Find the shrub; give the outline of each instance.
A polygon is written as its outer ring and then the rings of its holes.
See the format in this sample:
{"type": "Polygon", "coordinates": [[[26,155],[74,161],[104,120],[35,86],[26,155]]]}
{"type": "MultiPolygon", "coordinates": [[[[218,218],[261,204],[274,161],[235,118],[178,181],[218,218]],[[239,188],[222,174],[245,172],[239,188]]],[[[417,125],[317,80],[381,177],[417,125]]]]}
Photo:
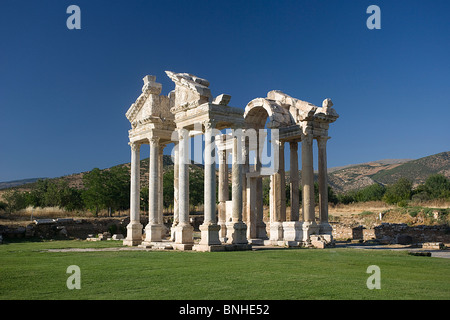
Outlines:
{"type": "Polygon", "coordinates": [[[377,201],[382,200],[383,196],[386,192],[386,188],[383,186],[377,183],[370,185],[360,190],[356,193],[356,199],[358,202],[377,201]]]}
{"type": "Polygon", "coordinates": [[[430,175],[427,179],[424,186],[426,191],[430,197],[430,198],[434,199],[439,198],[450,198],[450,180],[443,175],[439,174],[433,174],[435,175],[430,175]]]}
{"type": "MultiPolygon", "coordinates": [[[[383,201],[389,204],[396,204],[403,200],[410,200],[412,192],[412,183],[409,179],[405,178],[400,178],[396,183],[387,186],[386,191],[383,197],[383,201]]],[[[407,205],[403,201],[402,204],[407,205]]]]}

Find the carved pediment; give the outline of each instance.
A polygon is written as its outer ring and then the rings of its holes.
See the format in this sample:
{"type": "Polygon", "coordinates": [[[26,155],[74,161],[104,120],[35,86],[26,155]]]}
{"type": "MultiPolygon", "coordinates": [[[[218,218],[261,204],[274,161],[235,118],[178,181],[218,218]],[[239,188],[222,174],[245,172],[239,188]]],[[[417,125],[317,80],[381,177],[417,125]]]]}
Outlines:
{"type": "Polygon", "coordinates": [[[168,96],[160,95],[162,87],[160,83],[155,82],[156,76],[145,76],[143,79],[144,83],[141,94],[130,107],[126,114],[127,119],[129,120],[133,128],[141,124],[152,122],[161,122],[167,119],[173,120],[173,116],[170,112],[170,100],[168,96]]]}
{"type": "Polygon", "coordinates": [[[175,83],[175,90],[174,94],[175,98],[173,107],[171,110],[172,113],[183,110],[198,106],[211,100],[211,93],[209,87],[209,81],[195,76],[191,74],[185,73],[175,73],[170,71],[166,71],[166,73],[171,80],[175,83]]]}

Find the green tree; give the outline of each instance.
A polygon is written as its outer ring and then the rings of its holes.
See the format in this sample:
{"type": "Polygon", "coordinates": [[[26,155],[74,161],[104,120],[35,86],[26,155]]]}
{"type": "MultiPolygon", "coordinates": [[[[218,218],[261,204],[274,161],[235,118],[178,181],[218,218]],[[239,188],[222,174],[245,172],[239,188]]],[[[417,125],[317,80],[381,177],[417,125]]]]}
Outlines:
{"type": "Polygon", "coordinates": [[[105,185],[105,207],[114,210],[124,210],[129,208],[130,200],[130,173],[128,168],[120,166],[116,166],[102,172],[103,176],[103,181],[105,185]]]}
{"type": "Polygon", "coordinates": [[[337,204],[339,200],[338,201],[338,197],[334,191],[331,186],[328,185],[328,202],[330,203],[337,204]]]}
{"type": "Polygon", "coordinates": [[[190,206],[194,207],[204,203],[204,174],[203,170],[193,169],[191,169],[189,173],[189,202],[190,206]]]}
{"type": "Polygon", "coordinates": [[[345,193],[339,194],[337,196],[338,202],[344,204],[349,204],[355,202],[356,202],[356,198],[357,192],[353,190],[352,190],[345,193]]]}
{"type": "Polygon", "coordinates": [[[358,202],[377,201],[382,200],[383,197],[386,191],[385,187],[377,183],[370,185],[356,192],[355,200],[358,202]]]}
{"type": "Polygon", "coordinates": [[[386,186],[386,191],[383,197],[384,201],[389,204],[397,204],[402,201],[410,200],[412,193],[412,183],[409,179],[401,177],[396,183],[386,186]]]}
{"type": "Polygon", "coordinates": [[[26,198],[24,193],[17,190],[11,189],[4,193],[2,197],[3,197],[4,202],[6,205],[6,211],[10,213],[11,214],[12,212],[26,208],[26,198]]]}
{"type": "Polygon", "coordinates": [[[84,191],[82,193],[82,198],[85,206],[97,216],[100,210],[109,208],[113,210],[124,210],[129,208],[130,186],[130,177],[128,169],[124,167],[114,167],[108,170],[102,170],[95,168],[90,172],[84,175],[83,180],[85,187],[84,191]]]}
{"type": "Polygon", "coordinates": [[[60,190],[60,207],[61,207],[68,211],[81,210],[84,208],[84,205],[82,197],[82,191],[75,188],[71,188],[71,187],[66,186],[61,189],[60,190]]]}
{"type": "Polygon", "coordinates": [[[49,183],[49,179],[40,179],[35,182],[35,183],[28,196],[27,197],[27,201],[28,205],[35,207],[45,207],[45,195],[47,191],[49,183]]]}
{"type": "Polygon", "coordinates": [[[166,209],[167,208],[173,207],[174,201],[174,170],[172,169],[163,174],[163,205],[166,209]]]}
{"type": "Polygon", "coordinates": [[[431,199],[442,198],[450,198],[450,179],[441,174],[435,174],[429,176],[424,184],[425,190],[430,197],[431,199]]]}
{"type": "Polygon", "coordinates": [[[270,202],[270,177],[265,177],[262,179],[263,197],[263,205],[265,206],[269,206],[270,202]]]}
{"type": "Polygon", "coordinates": [[[140,189],[140,208],[146,213],[149,207],[149,188],[150,187],[146,186],[140,189]]]}
{"type": "Polygon", "coordinates": [[[99,168],[94,168],[93,170],[83,176],[83,181],[85,188],[82,193],[82,198],[86,208],[93,212],[96,217],[100,210],[106,208],[105,204],[106,202],[106,195],[107,193],[105,189],[104,176],[99,168]]]}
{"type": "Polygon", "coordinates": [[[60,189],[58,185],[54,182],[50,181],[47,180],[47,187],[45,192],[43,195],[42,203],[42,207],[56,207],[61,205],[60,189]]]}

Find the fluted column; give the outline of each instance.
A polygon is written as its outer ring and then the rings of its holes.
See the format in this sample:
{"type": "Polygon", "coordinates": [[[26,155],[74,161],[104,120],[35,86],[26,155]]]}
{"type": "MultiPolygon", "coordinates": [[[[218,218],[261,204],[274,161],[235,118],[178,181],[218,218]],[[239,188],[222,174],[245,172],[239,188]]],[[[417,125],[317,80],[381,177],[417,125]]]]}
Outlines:
{"type": "Polygon", "coordinates": [[[242,220],[243,200],[242,171],[243,157],[242,146],[243,148],[242,137],[243,138],[242,129],[234,129],[232,151],[232,221],[227,223],[227,231],[228,243],[233,244],[247,244],[246,232],[247,226],[242,220]]]}
{"type": "Polygon", "coordinates": [[[308,134],[303,137],[302,144],[302,193],[303,201],[302,199],[304,223],[303,224],[303,241],[309,241],[309,235],[319,232],[315,220],[315,214],[314,209],[315,205],[314,198],[314,180],[313,157],[313,151],[312,146],[313,142],[312,135],[308,134]]]}
{"type": "Polygon", "coordinates": [[[165,147],[165,145],[161,144],[163,145],[159,145],[158,162],[158,222],[162,227],[162,232],[161,237],[164,238],[166,231],[166,227],[164,226],[163,211],[164,204],[163,203],[163,183],[164,179],[163,174],[164,176],[163,161],[163,151],[165,147]]]}
{"type": "MultiPolygon", "coordinates": [[[[204,246],[220,245],[221,243],[219,239],[219,231],[220,227],[216,223],[216,194],[215,155],[215,138],[213,135],[213,123],[209,121],[204,123],[205,129],[205,133],[204,172],[204,223],[200,226],[201,238],[199,245],[204,246]]],[[[207,248],[200,248],[200,250],[210,250],[207,248]]]]}
{"type": "Polygon", "coordinates": [[[298,142],[290,142],[290,192],[291,212],[289,221],[283,222],[283,237],[285,241],[294,241],[298,242],[303,240],[303,235],[302,224],[299,220],[299,182],[298,159],[298,142]]]}
{"type": "Polygon", "coordinates": [[[219,238],[226,242],[226,201],[229,200],[228,175],[227,153],[226,149],[217,151],[219,152],[219,164],[218,199],[219,203],[218,208],[218,223],[221,228],[219,232],[219,238]]]}
{"type": "Polygon", "coordinates": [[[290,196],[291,208],[290,221],[299,221],[299,181],[298,158],[298,142],[290,142],[290,196]]]}
{"type": "Polygon", "coordinates": [[[283,223],[286,219],[286,209],[285,186],[284,154],[284,142],[278,140],[274,145],[278,150],[278,155],[275,151],[274,160],[274,167],[276,172],[271,175],[270,194],[270,240],[275,241],[283,241],[283,223]]]}
{"type": "Polygon", "coordinates": [[[131,161],[130,194],[130,222],[127,226],[127,236],[122,244],[131,246],[140,244],[142,240],[142,231],[143,227],[140,221],[140,143],[130,142],[131,152],[131,161]]]}
{"type": "Polygon", "coordinates": [[[149,140],[150,147],[149,170],[149,222],[145,228],[146,234],[145,242],[144,244],[148,245],[153,242],[161,241],[162,237],[162,225],[160,221],[159,202],[159,181],[160,183],[159,174],[159,137],[150,137],[149,140]]]}
{"type": "Polygon", "coordinates": [[[326,147],[329,137],[319,137],[317,140],[318,146],[319,186],[319,207],[320,229],[320,234],[332,234],[332,228],[328,221],[328,190],[327,167],[327,158],[326,147]]]}
{"type": "MultiPolygon", "coordinates": [[[[183,244],[192,245],[193,241],[193,228],[190,223],[189,218],[189,148],[189,138],[188,131],[184,129],[179,129],[178,134],[178,152],[179,164],[178,168],[179,172],[178,189],[179,196],[178,201],[179,222],[175,230],[175,244],[183,244]]],[[[181,248],[187,248],[186,246],[181,248]]]]}
{"type": "Polygon", "coordinates": [[[178,141],[176,141],[174,147],[173,152],[174,172],[174,206],[173,211],[174,209],[174,214],[172,226],[171,231],[171,240],[175,242],[175,228],[178,224],[179,220],[179,190],[178,186],[179,176],[179,160],[178,141]]]}
{"type": "MultiPolygon", "coordinates": [[[[266,225],[263,220],[263,210],[264,210],[262,198],[263,198],[262,176],[259,176],[256,180],[256,199],[257,199],[255,208],[256,212],[256,220],[257,238],[266,240],[268,239],[267,234],[266,225]]],[[[257,140],[256,161],[255,167],[257,172],[261,173],[262,170],[261,159],[264,143],[265,133],[263,129],[258,129],[257,140]]]]}

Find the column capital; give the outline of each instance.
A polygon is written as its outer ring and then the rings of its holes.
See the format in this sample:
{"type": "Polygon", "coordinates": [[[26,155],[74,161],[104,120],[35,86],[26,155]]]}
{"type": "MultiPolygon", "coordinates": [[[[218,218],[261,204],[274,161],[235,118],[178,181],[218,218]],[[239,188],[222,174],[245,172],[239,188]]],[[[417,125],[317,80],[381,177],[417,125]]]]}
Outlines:
{"type": "Polygon", "coordinates": [[[304,134],[303,133],[301,142],[303,143],[307,143],[311,144],[313,141],[313,137],[312,133],[308,133],[310,134],[304,134]]]}
{"type": "Polygon", "coordinates": [[[207,131],[205,130],[215,129],[216,125],[216,121],[212,119],[208,119],[208,120],[203,121],[204,130],[207,131]]]}
{"type": "Polygon", "coordinates": [[[188,130],[184,128],[178,128],[176,129],[178,136],[178,141],[180,141],[184,139],[184,138],[188,139],[189,137],[188,130]]]}
{"type": "Polygon", "coordinates": [[[290,149],[293,150],[298,150],[298,142],[296,141],[291,141],[290,143],[289,141],[290,149]]]}
{"type": "Polygon", "coordinates": [[[160,138],[158,137],[153,136],[149,138],[148,137],[149,143],[149,144],[155,146],[159,144],[160,138]]]}
{"type": "Polygon", "coordinates": [[[329,139],[331,139],[331,137],[327,136],[320,136],[316,138],[316,139],[319,145],[320,144],[326,144],[329,139]]]}
{"type": "Polygon", "coordinates": [[[284,147],[285,141],[280,140],[276,139],[278,140],[275,140],[275,143],[278,145],[276,146],[283,147],[284,147]]]}
{"type": "Polygon", "coordinates": [[[139,142],[131,142],[131,141],[127,144],[129,144],[133,152],[134,151],[139,151],[140,149],[141,143],[139,142]]]}

